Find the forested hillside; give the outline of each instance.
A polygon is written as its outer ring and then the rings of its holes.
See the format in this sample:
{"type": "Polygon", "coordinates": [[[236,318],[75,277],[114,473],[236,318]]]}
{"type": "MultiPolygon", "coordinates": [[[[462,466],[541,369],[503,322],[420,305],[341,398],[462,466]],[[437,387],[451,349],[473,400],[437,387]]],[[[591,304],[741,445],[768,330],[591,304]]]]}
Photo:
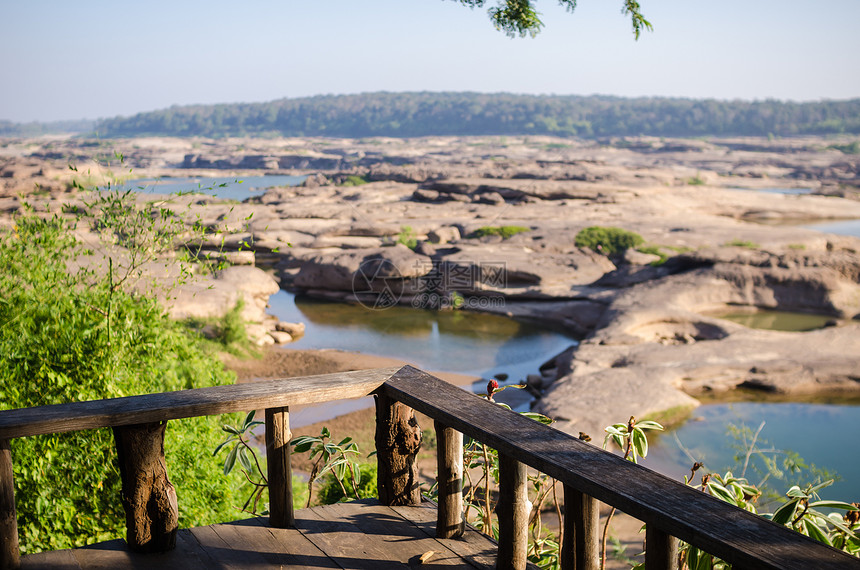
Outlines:
{"type": "Polygon", "coordinates": [[[624,98],[605,96],[548,96],[464,93],[392,93],[380,92],[354,95],[332,95],[280,100],[266,103],[177,106],[157,111],[99,121],[96,128],[99,134],[106,137],[152,135],[217,137],[243,135],[322,136],[353,137],[381,136],[404,137],[435,135],[494,135],[539,134],[587,137],[632,135],[676,136],[729,135],[785,136],[807,134],[860,133],[860,99],[801,103],[774,101],[729,101],[670,98],[624,98]]]}

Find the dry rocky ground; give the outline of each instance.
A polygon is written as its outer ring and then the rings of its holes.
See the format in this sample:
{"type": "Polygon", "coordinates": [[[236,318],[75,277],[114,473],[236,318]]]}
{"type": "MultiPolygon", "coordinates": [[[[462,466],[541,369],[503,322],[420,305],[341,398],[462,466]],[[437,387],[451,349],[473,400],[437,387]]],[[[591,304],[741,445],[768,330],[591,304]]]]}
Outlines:
{"type": "Polygon", "coordinates": [[[223,140],[137,139],[99,142],[59,138],[3,141],[0,145],[0,206],[5,225],[26,198],[37,210],[58,211],[83,201],[82,193],[68,190],[70,178],[96,183],[111,173],[91,157],[121,151],[125,164],[113,164],[113,173],[139,176],[258,175],[268,173],[309,174],[304,186],[273,189],[241,204],[195,195],[173,198],[174,208],[184,208],[208,226],[227,230],[205,246],[237,263],[223,273],[181,288],[170,309],[177,316],[223,312],[244,295],[252,334],[262,342],[282,343],[299,332],[264,315],[266,299],[279,285],[328,299],[431,307],[465,301],[465,306],[558,325],[583,341],[551,362],[531,381],[544,394],[536,407],[558,419],[561,429],[599,433],[607,420],[697,404],[691,395],[743,386],[793,393],[859,389],[860,246],[859,238],[822,233],[800,227],[800,222],[860,218],[860,157],[827,147],[845,141],[819,138],[676,140],[641,138],[593,142],[541,137],[449,138],[410,139],[321,139],[223,140]],[[804,333],[752,330],[709,315],[730,305],[830,314],[835,326],[804,333]],[[613,257],[573,245],[578,231],[593,225],[620,227],[641,234],[650,250],[613,257]],[[528,230],[516,235],[473,237],[480,227],[518,226],[528,230]],[[772,188],[811,189],[811,194],[783,194],[750,190],[772,188]],[[349,186],[350,176],[362,177],[368,184],[349,186]],[[668,259],[655,267],[656,253],[668,259]]]}

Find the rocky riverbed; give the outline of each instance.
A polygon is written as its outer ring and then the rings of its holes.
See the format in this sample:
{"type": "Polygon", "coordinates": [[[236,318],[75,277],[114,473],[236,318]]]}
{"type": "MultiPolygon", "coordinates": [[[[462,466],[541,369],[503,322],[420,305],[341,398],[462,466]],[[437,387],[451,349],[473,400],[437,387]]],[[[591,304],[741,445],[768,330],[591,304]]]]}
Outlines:
{"type": "Polygon", "coordinates": [[[860,219],[860,157],[830,147],[850,140],[803,138],[768,141],[760,139],[667,140],[646,138],[586,141],[540,137],[495,137],[491,138],[218,140],[144,139],[93,142],[69,138],[0,141],[0,224],[7,225],[25,200],[44,212],[62,212],[85,198],[68,184],[73,177],[99,182],[109,168],[90,159],[98,152],[121,151],[132,176],[215,176],[275,173],[309,175],[303,186],[274,189],[240,204],[192,194],[173,199],[195,219],[228,232],[203,246],[235,263],[229,270],[185,287],[170,304],[175,315],[224,313],[242,296],[259,342],[279,342],[277,324],[264,315],[266,298],[280,286],[329,299],[361,303],[381,309],[395,303],[419,307],[490,311],[558,326],[582,340],[530,377],[532,388],[541,394],[536,408],[558,419],[562,430],[599,434],[604,424],[696,404],[695,394],[745,387],[792,393],[860,389],[860,239],[808,230],[801,225],[821,220],[860,219]],[[711,315],[731,305],[829,314],[832,327],[800,333],[749,329],[711,315]],[[590,226],[618,227],[642,235],[645,247],[614,256],[574,245],[578,231],[590,226]]]}

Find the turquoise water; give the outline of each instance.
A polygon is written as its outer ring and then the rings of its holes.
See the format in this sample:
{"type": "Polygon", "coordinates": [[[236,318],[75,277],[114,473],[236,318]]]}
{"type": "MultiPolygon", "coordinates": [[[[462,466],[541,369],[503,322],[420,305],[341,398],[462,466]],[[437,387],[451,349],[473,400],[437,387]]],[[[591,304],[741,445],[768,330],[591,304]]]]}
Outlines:
{"type": "Polygon", "coordinates": [[[178,178],[142,179],[130,181],[116,188],[120,190],[132,190],[138,192],[150,194],[170,194],[180,192],[194,192],[226,199],[242,201],[250,197],[262,195],[267,189],[276,187],[293,186],[300,184],[307,176],[275,175],[265,176],[198,178],[178,178]]]}
{"type": "MultiPolygon", "coordinates": [[[[822,491],[822,497],[847,501],[860,501],[860,448],[857,437],[860,420],[860,401],[856,396],[850,399],[835,397],[816,403],[778,402],[744,402],[705,404],[693,411],[689,420],[679,427],[653,439],[649,454],[642,464],[679,480],[689,473],[693,461],[700,461],[709,471],[724,472],[729,468],[738,476],[741,472],[745,453],[736,447],[746,448],[741,440],[728,435],[729,425],[748,427],[753,435],[764,421],[764,426],[757,441],[757,449],[791,450],[810,463],[833,472],[841,478],[833,485],[822,491]]],[[[746,473],[751,483],[758,484],[763,476],[754,469],[763,466],[761,460],[753,457],[746,473]]],[[[772,486],[782,493],[795,483],[812,482],[802,476],[800,480],[790,483],[771,480],[772,486]]],[[[781,454],[768,454],[776,459],[784,471],[783,460],[788,456],[781,454]]],[[[693,479],[699,483],[702,472],[693,479]]]]}

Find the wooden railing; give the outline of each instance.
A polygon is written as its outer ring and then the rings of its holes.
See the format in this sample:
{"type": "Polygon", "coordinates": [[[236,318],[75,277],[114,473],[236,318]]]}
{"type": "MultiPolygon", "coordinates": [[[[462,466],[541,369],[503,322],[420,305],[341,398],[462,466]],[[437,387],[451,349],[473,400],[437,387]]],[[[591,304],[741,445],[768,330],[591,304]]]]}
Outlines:
{"type": "MultiPolygon", "coordinates": [[[[134,471],[163,464],[163,457],[146,452],[162,443],[164,421],[188,417],[265,408],[270,500],[270,525],[283,528],[295,523],[292,510],[288,407],[375,394],[377,410],[377,448],[380,500],[387,505],[420,503],[416,458],[421,432],[413,416],[416,409],[434,419],[438,445],[439,484],[437,537],[456,538],[464,529],[462,434],[499,450],[500,466],[498,568],[525,569],[527,520],[526,467],[531,467],[560,481],[564,487],[565,520],[561,560],[562,569],[596,569],[598,565],[598,502],[605,502],[646,523],[646,564],[649,569],[678,568],[678,538],[723,559],[739,569],[770,568],[860,568],[860,560],[602,450],[569,435],[502,408],[410,366],[318,376],[5,411],[0,414],[0,569],[17,568],[19,561],[10,438],[106,427],[114,428],[121,464],[124,504],[128,515],[143,506],[134,502],[134,471]]],[[[129,548],[144,550],[168,549],[176,531],[175,495],[152,521],[127,516],[129,548]]],[[[173,492],[164,472],[164,481],[155,481],[154,501],[173,492]]]]}

